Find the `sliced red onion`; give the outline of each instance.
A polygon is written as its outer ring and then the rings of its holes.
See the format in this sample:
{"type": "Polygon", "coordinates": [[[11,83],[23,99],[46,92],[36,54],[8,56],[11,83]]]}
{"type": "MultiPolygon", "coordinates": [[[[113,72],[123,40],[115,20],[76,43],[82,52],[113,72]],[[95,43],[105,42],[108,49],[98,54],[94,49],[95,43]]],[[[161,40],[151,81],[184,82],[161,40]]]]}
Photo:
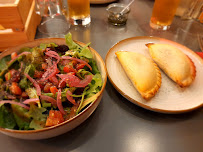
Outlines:
{"type": "Polygon", "coordinates": [[[19,72],[21,72],[23,68],[23,64],[24,65],[22,61],[20,64],[20,67],[19,72]]]}
{"type": "Polygon", "coordinates": [[[53,76],[49,78],[49,82],[50,81],[55,85],[57,86],[59,83],[59,82],[56,76],[53,76]]]}
{"type": "Polygon", "coordinates": [[[58,87],[59,88],[63,87],[62,86],[62,84],[65,80],[65,83],[67,78],[65,77],[63,78],[62,79],[59,84],[58,87]]]}
{"type": "Polygon", "coordinates": [[[77,85],[74,86],[76,87],[84,87],[88,85],[92,80],[93,76],[91,75],[87,75],[86,74],[85,79],[81,80],[77,85]]]}
{"type": "Polygon", "coordinates": [[[62,56],[62,59],[75,60],[76,61],[84,64],[88,67],[89,67],[90,70],[92,70],[92,67],[86,62],[80,59],[68,56],[62,56]]]}
{"type": "Polygon", "coordinates": [[[32,78],[28,75],[28,74],[24,73],[26,77],[30,80],[35,87],[37,91],[37,95],[40,96],[41,94],[41,89],[38,83],[32,78]]]}
{"type": "Polygon", "coordinates": [[[45,95],[41,95],[40,98],[42,100],[48,101],[49,102],[53,105],[56,105],[57,107],[57,101],[53,98],[45,95]]]}
{"type": "Polygon", "coordinates": [[[64,81],[71,87],[84,87],[88,85],[92,80],[93,75],[92,77],[92,75],[87,75],[86,74],[85,79],[82,80],[80,79],[76,76],[72,74],[68,73],[69,74],[57,74],[57,76],[58,76],[62,79],[60,83],[59,82],[59,86],[60,88],[63,81],[64,81]]]}
{"type": "Polygon", "coordinates": [[[53,65],[53,66],[47,69],[47,71],[42,75],[42,79],[39,81],[43,81],[47,80],[53,76],[57,73],[57,65],[55,61],[53,65]]]}
{"type": "Polygon", "coordinates": [[[11,63],[19,57],[23,55],[31,54],[31,52],[25,52],[21,53],[14,58],[10,61],[9,61],[8,65],[9,64],[11,63]]]}
{"type": "Polygon", "coordinates": [[[75,72],[70,72],[66,74],[55,74],[62,79],[68,77],[68,75],[75,75],[75,72]]]}
{"type": "Polygon", "coordinates": [[[31,99],[27,99],[24,101],[22,102],[25,104],[29,104],[31,102],[36,102],[36,104],[39,100],[39,98],[33,98],[31,99]]]}
{"type": "Polygon", "coordinates": [[[72,92],[68,90],[66,94],[67,99],[74,105],[78,105],[77,104],[71,95],[72,95],[72,92]]]}
{"type": "Polygon", "coordinates": [[[59,109],[61,113],[65,115],[66,113],[63,108],[61,98],[61,89],[58,90],[57,99],[57,103],[58,109],[59,109]]]}
{"type": "Polygon", "coordinates": [[[57,65],[58,63],[59,62],[61,58],[59,55],[57,55],[59,54],[54,51],[49,51],[45,53],[46,55],[57,59],[57,65]]]}
{"type": "Polygon", "coordinates": [[[21,103],[15,101],[9,100],[2,100],[1,99],[0,104],[5,104],[6,103],[18,105],[28,110],[31,109],[29,107],[21,103]]]}

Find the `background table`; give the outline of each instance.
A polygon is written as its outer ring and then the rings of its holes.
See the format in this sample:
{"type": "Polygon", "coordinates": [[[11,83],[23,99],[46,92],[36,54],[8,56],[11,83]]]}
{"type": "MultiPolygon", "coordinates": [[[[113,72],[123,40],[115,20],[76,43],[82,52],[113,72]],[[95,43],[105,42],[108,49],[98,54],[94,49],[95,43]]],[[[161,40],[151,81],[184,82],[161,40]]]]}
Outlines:
{"type": "MultiPolygon", "coordinates": [[[[203,152],[203,145],[202,141],[203,137],[203,113],[202,108],[189,113],[174,115],[170,115],[157,113],[146,110],[131,103],[120,95],[114,88],[108,80],[106,87],[101,103],[96,110],[82,125],[67,133],[57,137],[45,140],[31,141],[17,139],[0,134],[0,147],[2,152],[39,152],[65,152],[69,151],[78,152],[172,152],[203,152]]],[[[91,42],[92,47],[97,50],[104,60],[107,52],[115,43],[126,38],[138,36],[156,36],[172,40],[182,44],[195,51],[200,51],[197,39],[197,34],[203,34],[203,25],[196,21],[192,20],[182,20],[176,16],[170,30],[161,32],[161,31],[152,30],[149,26],[149,22],[154,1],[152,0],[135,0],[130,12],[128,21],[126,26],[116,27],[108,24],[106,10],[107,5],[91,5],[91,14],[92,20],[91,25],[87,27],[73,26],[69,29],[75,39],[86,43],[91,42]]],[[[46,35],[38,32],[36,38],[49,37],[46,35]]],[[[121,0],[120,3],[127,3],[131,0],[121,0]]]]}

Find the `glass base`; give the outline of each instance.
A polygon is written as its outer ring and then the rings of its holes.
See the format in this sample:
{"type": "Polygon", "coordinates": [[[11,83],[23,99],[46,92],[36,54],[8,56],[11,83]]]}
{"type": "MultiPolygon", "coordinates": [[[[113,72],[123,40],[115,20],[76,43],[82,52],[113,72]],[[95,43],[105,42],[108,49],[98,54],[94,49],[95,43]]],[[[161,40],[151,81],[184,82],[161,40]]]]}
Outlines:
{"type": "Polygon", "coordinates": [[[91,20],[91,18],[89,15],[88,17],[80,19],[78,19],[70,18],[69,22],[73,25],[86,25],[90,24],[91,20]]]}
{"type": "Polygon", "coordinates": [[[63,35],[67,34],[68,31],[70,27],[70,24],[64,19],[58,19],[54,18],[56,19],[48,18],[50,19],[47,19],[41,23],[38,27],[38,29],[41,33],[48,34],[50,36],[54,36],[54,37],[58,35],[63,35]]]}
{"type": "Polygon", "coordinates": [[[150,23],[150,27],[154,29],[163,30],[168,30],[170,27],[170,25],[158,25],[151,22],[150,23]]]}

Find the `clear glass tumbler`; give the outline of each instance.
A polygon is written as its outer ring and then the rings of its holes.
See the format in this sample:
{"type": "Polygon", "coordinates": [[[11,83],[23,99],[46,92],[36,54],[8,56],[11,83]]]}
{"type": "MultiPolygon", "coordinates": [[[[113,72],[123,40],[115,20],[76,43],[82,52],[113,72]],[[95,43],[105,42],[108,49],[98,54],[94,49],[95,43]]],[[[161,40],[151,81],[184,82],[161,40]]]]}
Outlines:
{"type": "Polygon", "coordinates": [[[64,35],[67,33],[70,27],[70,25],[64,15],[62,5],[63,7],[63,0],[35,0],[35,9],[36,13],[42,16],[42,20],[40,25],[38,26],[38,30],[42,33],[47,34],[50,36],[54,36],[60,35],[58,36],[64,35]]]}
{"type": "Polygon", "coordinates": [[[88,0],[67,0],[68,4],[68,8],[69,22],[74,25],[86,25],[90,24],[91,20],[90,13],[90,1],[88,0]]]}
{"type": "Polygon", "coordinates": [[[150,26],[154,29],[160,29],[165,30],[169,29],[175,15],[176,11],[177,8],[180,2],[180,0],[155,0],[155,1],[154,5],[150,22],[150,26]]]}

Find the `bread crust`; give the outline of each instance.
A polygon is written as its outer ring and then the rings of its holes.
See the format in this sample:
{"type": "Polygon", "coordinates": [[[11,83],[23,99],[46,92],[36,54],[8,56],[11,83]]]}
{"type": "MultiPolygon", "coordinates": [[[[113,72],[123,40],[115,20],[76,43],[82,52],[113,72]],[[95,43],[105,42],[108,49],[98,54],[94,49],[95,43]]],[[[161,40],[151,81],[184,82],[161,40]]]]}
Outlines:
{"type": "Polygon", "coordinates": [[[191,85],[194,80],[196,76],[196,68],[192,60],[180,50],[177,48],[171,45],[167,44],[159,44],[150,43],[146,44],[147,48],[148,46],[149,52],[152,58],[164,72],[167,76],[175,82],[181,87],[186,87],[191,85]]]}
{"type": "Polygon", "coordinates": [[[153,97],[155,96],[155,95],[158,91],[161,85],[161,74],[160,70],[156,64],[149,58],[148,58],[141,54],[135,52],[123,51],[118,51],[115,53],[119,61],[128,77],[131,81],[134,86],[144,99],[148,100],[153,97]]]}

